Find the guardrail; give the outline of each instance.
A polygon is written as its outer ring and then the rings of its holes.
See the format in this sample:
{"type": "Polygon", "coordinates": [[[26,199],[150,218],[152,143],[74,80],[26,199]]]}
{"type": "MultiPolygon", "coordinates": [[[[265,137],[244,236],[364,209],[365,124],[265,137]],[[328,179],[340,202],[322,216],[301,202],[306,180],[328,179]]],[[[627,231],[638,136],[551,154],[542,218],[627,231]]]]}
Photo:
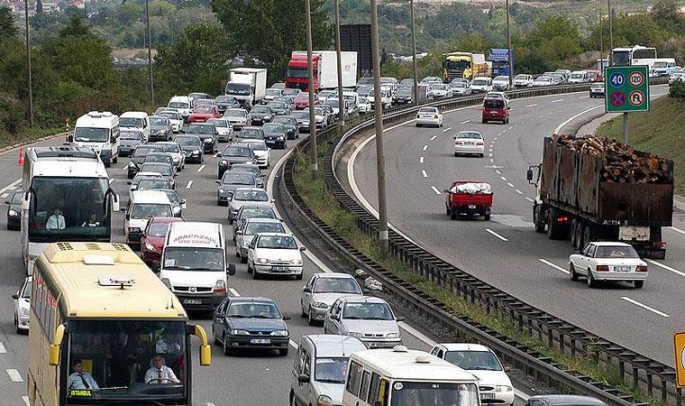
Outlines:
{"type": "MultiPolygon", "coordinates": [[[[415,245],[390,229],[389,235],[390,254],[407,264],[419,275],[460,296],[465,300],[478,306],[487,313],[507,318],[522,332],[530,336],[537,336],[549,346],[568,354],[591,356],[600,363],[617,366],[622,379],[629,384],[645,387],[651,397],[659,389],[661,401],[682,405],[682,391],[675,388],[675,371],[671,367],[638,354],[534,307],[486,283],[415,245]]],[[[402,280],[354,248],[312,212],[295,188],[293,177],[296,154],[292,154],[284,166],[283,182],[288,206],[294,208],[299,218],[337,253],[355,266],[365,270],[383,284],[385,292],[423,318],[459,332],[462,337],[481,342],[495,350],[503,359],[521,369],[526,373],[555,386],[571,388],[575,391],[588,394],[613,405],[646,405],[636,401],[632,396],[557,363],[536,351],[471,320],[457,315],[445,305],[402,280]]],[[[328,148],[323,167],[326,185],[335,196],[340,206],[354,214],[360,228],[370,235],[377,236],[379,227],[378,220],[369,213],[348,194],[336,176],[334,162],[348,141],[365,134],[374,127],[373,115],[329,143],[335,143],[335,148],[328,148]]],[[[588,90],[589,84],[538,89],[526,89],[509,92],[511,99],[547,94],[574,92],[588,90]]],[[[418,107],[387,110],[384,115],[384,125],[413,118],[418,107]]],[[[481,97],[473,96],[429,103],[442,109],[450,109],[480,103],[481,97]]],[[[316,138],[324,142],[331,136],[332,132],[321,132],[316,138]]],[[[300,153],[310,148],[308,139],[297,147],[300,153]]],[[[667,80],[656,80],[651,84],[664,84],[667,80]]]]}

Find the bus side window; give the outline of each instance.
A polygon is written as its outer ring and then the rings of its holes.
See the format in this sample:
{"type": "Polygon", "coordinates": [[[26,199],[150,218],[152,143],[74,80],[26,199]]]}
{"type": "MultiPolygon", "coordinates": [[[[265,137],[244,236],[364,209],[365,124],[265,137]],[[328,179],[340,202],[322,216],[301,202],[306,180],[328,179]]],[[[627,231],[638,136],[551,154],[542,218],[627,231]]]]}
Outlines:
{"type": "Polygon", "coordinates": [[[346,390],[356,396],[359,394],[359,390],[361,385],[361,382],[363,367],[359,364],[353,361],[350,368],[346,386],[346,390]]]}
{"type": "Polygon", "coordinates": [[[362,377],[361,386],[359,396],[360,399],[366,399],[368,396],[370,383],[370,379],[371,375],[368,371],[364,371],[362,377]]]}
{"type": "Polygon", "coordinates": [[[376,405],[379,401],[378,405],[383,406],[386,404],[387,394],[386,387],[387,389],[387,381],[381,379],[381,377],[376,373],[372,373],[370,381],[370,388],[366,400],[369,405],[376,405]]]}

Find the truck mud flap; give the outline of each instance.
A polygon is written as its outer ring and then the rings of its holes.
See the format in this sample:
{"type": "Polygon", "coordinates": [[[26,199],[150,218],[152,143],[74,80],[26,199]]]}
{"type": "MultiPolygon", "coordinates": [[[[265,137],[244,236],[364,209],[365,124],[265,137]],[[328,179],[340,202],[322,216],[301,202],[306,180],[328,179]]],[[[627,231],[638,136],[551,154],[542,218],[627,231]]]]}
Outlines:
{"type": "Polygon", "coordinates": [[[641,258],[656,259],[665,259],[666,254],[666,250],[664,249],[651,249],[639,248],[635,247],[637,252],[641,258]]]}

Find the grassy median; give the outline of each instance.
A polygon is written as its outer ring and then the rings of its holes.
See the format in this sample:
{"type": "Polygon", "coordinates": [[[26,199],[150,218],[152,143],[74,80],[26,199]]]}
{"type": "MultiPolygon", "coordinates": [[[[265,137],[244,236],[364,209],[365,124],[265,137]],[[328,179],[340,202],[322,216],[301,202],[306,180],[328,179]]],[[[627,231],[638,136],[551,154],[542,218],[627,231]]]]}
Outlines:
{"type": "Polygon", "coordinates": [[[57,134],[64,131],[64,128],[31,128],[20,131],[22,133],[14,134],[6,132],[0,132],[0,149],[19,144],[26,144],[44,137],[57,134]]]}
{"type": "Polygon", "coordinates": [[[381,260],[380,247],[377,238],[364,233],[357,225],[357,217],[352,213],[340,208],[333,194],[327,190],[323,176],[323,159],[329,144],[318,145],[318,166],[321,172],[317,180],[313,179],[310,167],[310,153],[301,153],[296,157],[294,183],[302,198],[314,213],[349,243],[365,255],[396,275],[445,304],[461,317],[486,326],[531,348],[565,366],[569,369],[573,369],[591,377],[595,380],[633,395],[637,401],[648,403],[655,406],[665,405],[658,399],[651,398],[637,388],[631,386],[620,378],[618,367],[601,364],[592,356],[572,356],[548,347],[545,342],[520,331],[510,319],[489,314],[450,291],[421,277],[401,261],[395,259],[381,260]]]}

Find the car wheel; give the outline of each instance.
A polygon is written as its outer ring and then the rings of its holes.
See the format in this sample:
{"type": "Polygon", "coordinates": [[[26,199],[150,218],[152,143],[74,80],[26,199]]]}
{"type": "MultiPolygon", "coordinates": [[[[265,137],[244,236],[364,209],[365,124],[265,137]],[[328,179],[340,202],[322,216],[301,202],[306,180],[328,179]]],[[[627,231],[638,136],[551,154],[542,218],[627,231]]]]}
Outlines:
{"type": "Polygon", "coordinates": [[[248,273],[253,273],[253,271],[251,267],[249,262],[247,262],[247,273],[250,274],[248,273]]]}
{"type": "Polygon", "coordinates": [[[260,276],[256,270],[257,269],[253,269],[252,272],[252,276],[254,280],[256,280],[260,278],[260,276]]]}
{"type": "Polygon", "coordinates": [[[486,221],[490,221],[491,215],[490,213],[486,213],[488,214],[484,214],[484,220],[486,221]]]}
{"type": "Polygon", "coordinates": [[[307,314],[308,322],[309,325],[315,325],[316,323],[316,322],[312,317],[312,312],[311,305],[307,314]]]}
{"type": "Polygon", "coordinates": [[[303,272],[300,273],[295,276],[296,281],[297,280],[302,280],[303,278],[303,272]]]}
{"type": "Polygon", "coordinates": [[[22,333],[20,329],[19,330],[18,318],[15,314],[14,318],[14,322],[15,328],[17,334],[21,334],[22,333]]]}
{"type": "Polygon", "coordinates": [[[280,349],[279,351],[279,355],[282,356],[287,356],[289,351],[289,349],[287,348],[285,349],[280,349]]]}
{"type": "Polygon", "coordinates": [[[570,264],[569,267],[569,275],[571,280],[573,281],[577,281],[579,277],[577,273],[573,264],[570,264]]]}
{"type": "Polygon", "coordinates": [[[592,288],[596,287],[596,282],[592,274],[592,273],[591,269],[588,269],[587,282],[588,287],[592,288]]]}
{"type": "Polygon", "coordinates": [[[213,343],[216,347],[217,346],[221,345],[221,343],[216,334],[216,332],[214,327],[212,327],[213,343]]]}
{"type": "Polygon", "coordinates": [[[305,310],[304,305],[302,300],[300,300],[301,313],[301,317],[308,317],[308,313],[305,310]]]}
{"type": "Polygon", "coordinates": [[[118,153],[116,156],[112,158],[113,163],[116,163],[114,164],[118,163],[118,153]]]}
{"type": "Polygon", "coordinates": [[[450,210],[449,206],[446,205],[445,207],[446,215],[450,216],[449,215],[451,214],[451,210],[450,210]]]}
{"type": "Polygon", "coordinates": [[[644,285],[644,281],[636,281],[635,280],[634,285],[636,289],[641,289],[644,285]]]}
{"type": "Polygon", "coordinates": [[[229,356],[232,355],[232,347],[231,349],[228,345],[228,341],[225,334],[224,333],[223,340],[223,352],[225,356],[229,356]]]}
{"type": "Polygon", "coordinates": [[[452,211],[452,209],[450,215],[451,220],[456,220],[457,218],[458,213],[456,211],[452,211]]]}

